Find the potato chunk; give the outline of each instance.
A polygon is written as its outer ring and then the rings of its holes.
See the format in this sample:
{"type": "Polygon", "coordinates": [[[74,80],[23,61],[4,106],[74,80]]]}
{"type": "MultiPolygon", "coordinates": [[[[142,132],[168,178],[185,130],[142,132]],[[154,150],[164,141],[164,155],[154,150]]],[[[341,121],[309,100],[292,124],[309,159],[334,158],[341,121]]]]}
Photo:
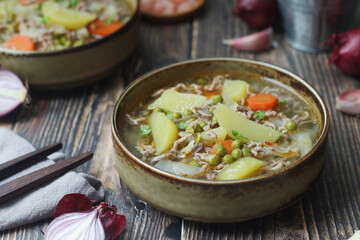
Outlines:
{"type": "Polygon", "coordinates": [[[220,126],[226,129],[228,134],[231,138],[236,139],[232,133],[232,129],[250,140],[261,142],[265,141],[274,142],[280,137],[281,133],[271,128],[257,123],[253,121],[247,119],[223,104],[217,104],[213,111],[216,118],[220,126]]]}
{"type": "Polygon", "coordinates": [[[248,85],[249,85],[246,81],[240,80],[225,80],[223,88],[221,95],[224,97],[228,96],[235,101],[239,103],[239,101],[240,103],[242,98],[246,98],[248,96],[247,89],[248,85]]]}
{"type": "Polygon", "coordinates": [[[215,143],[219,141],[223,141],[226,137],[227,136],[227,132],[225,128],[221,127],[219,127],[217,128],[211,129],[201,133],[201,141],[205,143],[207,145],[211,146],[215,143]],[[212,138],[213,134],[209,133],[210,132],[214,132],[212,133],[216,134],[216,138],[212,138]]]}
{"type": "Polygon", "coordinates": [[[180,93],[176,91],[170,89],[168,90],[167,90],[153,103],[148,106],[148,109],[154,109],[157,107],[170,111],[183,113],[188,109],[189,109],[194,106],[198,106],[199,107],[204,105],[206,100],[207,100],[205,96],[198,95],[194,94],[180,93]]]}
{"type": "Polygon", "coordinates": [[[65,8],[54,2],[51,2],[47,1],[43,3],[42,7],[42,11],[44,16],[49,18],[48,22],[51,23],[61,25],[65,27],[66,29],[75,30],[85,27],[88,24],[94,20],[95,20],[96,16],[95,14],[88,13],[65,8]]]}
{"type": "Polygon", "coordinates": [[[222,171],[219,174],[216,178],[216,180],[234,180],[241,179],[253,176],[259,173],[260,169],[265,166],[267,165],[267,163],[263,161],[250,157],[245,157],[239,159],[233,163],[231,164],[222,171]]]}
{"type": "Polygon", "coordinates": [[[161,112],[154,112],[150,115],[149,120],[149,124],[151,128],[152,132],[152,134],[155,144],[155,149],[157,154],[161,154],[170,148],[173,143],[177,140],[177,136],[178,132],[177,128],[174,122],[173,122],[161,112]]]}

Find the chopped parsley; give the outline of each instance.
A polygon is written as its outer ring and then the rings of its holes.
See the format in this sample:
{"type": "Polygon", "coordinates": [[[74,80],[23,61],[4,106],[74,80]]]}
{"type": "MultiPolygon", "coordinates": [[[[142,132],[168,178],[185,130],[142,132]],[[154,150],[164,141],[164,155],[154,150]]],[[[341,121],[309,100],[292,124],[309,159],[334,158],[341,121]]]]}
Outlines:
{"type": "Polygon", "coordinates": [[[149,134],[151,131],[151,129],[149,125],[140,125],[140,136],[143,136],[149,134]]]}
{"type": "Polygon", "coordinates": [[[104,19],[104,23],[107,24],[111,24],[113,21],[114,17],[113,16],[109,16],[105,21],[104,19]]]}
{"type": "Polygon", "coordinates": [[[183,130],[187,128],[189,124],[189,121],[183,121],[176,124],[176,125],[178,128],[183,130]]]}
{"type": "Polygon", "coordinates": [[[243,135],[238,133],[237,131],[233,130],[232,129],[232,133],[234,137],[238,140],[240,140],[249,139],[243,136],[243,135]]]}
{"type": "Polygon", "coordinates": [[[171,120],[175,119],[174,118],[172,113],[167,113],[166,116],[171,120]]]}
{"type": "Polygon", "coordinates": [[[281,131],[277,129],[274,129],[280,133],[280,136],[284,136],[284,133],[281,131]]]}
{"type": "Polygon", "coordinates": [[[42,23],[47,23],[50,17],[51,16],[43,16],[40,21],[42,23]]]}
{"type": "Polygon", "coordinates": [[[79,1],[80,0],[71,0],[69,4],[70,7],[76,7],[78,5],[79,1]]]}
{"type": "Polygon", "coordinates": [[[262,110],[255,112],[254,115],[256,119],[261,120],[265,118],[265,111],[263,110],[262,110]]]}

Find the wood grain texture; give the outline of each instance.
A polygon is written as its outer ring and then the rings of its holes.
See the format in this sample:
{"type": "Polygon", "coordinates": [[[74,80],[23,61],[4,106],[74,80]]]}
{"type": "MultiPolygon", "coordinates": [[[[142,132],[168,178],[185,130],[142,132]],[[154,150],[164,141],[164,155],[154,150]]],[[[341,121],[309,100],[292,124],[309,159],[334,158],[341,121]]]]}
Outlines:
{"type": "MultiPolygon", "coordinates": [[[[197,16],[183,22],[168,24],[152,22],[146,20],[142,22],[139,47],[135,51],[118,70],[116,74],[89,86],[62,92],[31,92],[34,104],[28,109],[21,109],[7,118],[0,120],[0,126],[11,129],[28,140],[37,148],[58,141],[65,143],[63,149],[68,156],[87,151],[94,151],[94,159],[75,170],[90,173],[102,181],[106,189],[106,201],[115,205],[127,219],[126,229],[118,239],[162,239],[167,240],[190,239],[230,240],[241,239],[348,239],[360,226],[360,174],[360,118],[340,113],[335,108],[335,97],[345,89],[360,88],[360,81],[353,77],[345,75],[332,65],[328,64],[329,53],[311,54],[298,51],[292,48],[285,42],[280,27],[275,27],[275,38],[279,46],[260,53],[240,52],[222,44],[221,39],[241,36],[255,31],[243,23],[241,19],[235,17],[230,13],[235,1],[208,0],[197,16]],[[188,59],[202,57],[230,57],[254,59],[271,63],[289,70],[301,76],[318,90],[329,107],[331,123],[329,134],[325,168],[319,179],[302,199],[286,209],[274,214],[247,222],[231,224],[207,224],[189,221],[163,213],[146,204],[131,193],[122,182],[115,169],[110,128],[111,113],[113,105],[121,93],[125,85],[146,72],[168,64],[188,59]]],[[[45,229],[51,220],[46,220],[5,231],[0,233],[0,240],[11,239],[43,239],[40,231],[45,229]]]]}

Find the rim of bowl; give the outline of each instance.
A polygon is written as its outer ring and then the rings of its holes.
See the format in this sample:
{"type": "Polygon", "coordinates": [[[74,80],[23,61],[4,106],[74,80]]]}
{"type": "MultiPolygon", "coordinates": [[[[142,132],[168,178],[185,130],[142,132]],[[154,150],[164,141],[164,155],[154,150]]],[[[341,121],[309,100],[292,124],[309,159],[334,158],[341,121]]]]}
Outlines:
{"type": "Polygon", "coordinates": [[[140,13],[140,0],[136,0],[136,7],[130,19],[119,29],[113,33],[109,35],[104,37],[84,44],[76,47],[73,47],[60,50],[42,51],[22,51],[10,49],[2,47],[0,47],[0,54],[4,54],[16,56],[38,57],[42,57],[49,56],[65,54],[66,53],[79,51],[87,49],[100,44],[105,43],[118,36],[127,30],[136,20],[140,13]]]}
{"type": "Polygon", "coordinates": [[[116,141],[116,143],[126,154],[130,158],[139,165],[147,170],[157,174],[163,177],[183,182],[207,185],[230,185],[234,184],[255,182],[263,180],[268,180],[284,173],[299,166],[313,155],[324,142],[329,130],[330,121],[329,118],[329,111],[323,99],[313,86],[300,77],[286,69],[265,62],[245,59],[241,58],[230,58],[227,57],[223,58],[203,58],[183,61],[156,69],[142,75],[127,86],[121,94],[114,106],[112,114],[111,123],[112,134],[116,141]],[[117,129],[116,117],[120,103],[126,96],[129,91],[137,86],[141,82],[145,80],[150,76],[167,69],[191,63],[202,62],[207,62],[210,61],[218,61],[243,62],[267,67],[283,73],[295,79],[307,88],[315,97],[321,106],[320,113],[324,115],[323,127],[319,137],[316,143],[308,153],[288,166],[277,171],[264,174],[243,179],[235,180],[209,180],[186,177],[170,173],[157,168],[141,160],[128,150],[117,129]]]}

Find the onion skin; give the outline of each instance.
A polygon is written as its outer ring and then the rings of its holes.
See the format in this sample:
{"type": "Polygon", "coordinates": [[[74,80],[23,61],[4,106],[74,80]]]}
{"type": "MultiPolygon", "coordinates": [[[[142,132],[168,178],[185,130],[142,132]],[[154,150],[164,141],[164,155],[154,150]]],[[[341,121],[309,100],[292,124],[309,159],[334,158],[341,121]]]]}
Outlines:
{"type": "Polygon", "coordinates": [[[55,240],[68,239],[79,240],[83,239],[92,240],[112,240],[118,237],[125,228],[126,226],[126,220],[125,216],[118,214],[115,206],[109,206],[109,204],[102,202],[93,208],[92,203],[84,194],[67,194],[59,201],[54,214],[55,218],[48,227],[44,235],[44,240],[55,240]]]}
{"type": "Polygon", "coordinates": [[[324,43],[325,46],[334,45],[329,63],[333,63],[345,73],[349,75],[360,76],[360,28],[356,28],[348,31],[344,33],[334,34],[331,37],[328,41],[324,43]]]}
{"type": "Polygon", "coordinates": [[[249,35],[238,38],[230,39],[225,39],[221,42],[226,45],[229,45],[239,50],[246,51],[263,51],[267,49],[273,45],[273,29],[274,28],[270,27],[266,29],[249,35]]]}
{"type": "Polygon", "coordinates": [[[23,83],[17,75],[10,71],[5,69],[0,69],[0,118],[7,115],[23,104],[27,96],[27,90],[23,83]]]}
{"type": "Polygon", "coordinates": [[[360,115],[360,89],[353,89],[351,90],[347,90],[340,94],[336,99],[336,109],[345,113],[351,114],[360,115]]]}
{"type": "Polygon", "coordinates": [[[257,28],[264,28],[273,25],[279,21],[280,15],[277,0],[237,0],[235,7],[233,9],[233,13],[243,19],[250,27],[257,28]]]}

